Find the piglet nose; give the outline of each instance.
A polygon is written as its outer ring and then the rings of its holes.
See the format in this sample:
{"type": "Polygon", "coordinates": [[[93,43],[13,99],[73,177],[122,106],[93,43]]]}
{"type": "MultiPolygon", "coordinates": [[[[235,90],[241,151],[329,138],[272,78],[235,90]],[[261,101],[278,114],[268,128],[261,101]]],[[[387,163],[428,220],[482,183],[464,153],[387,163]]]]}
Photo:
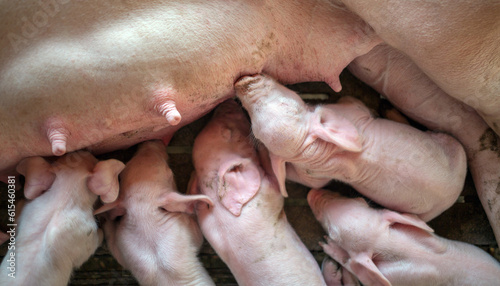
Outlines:
{"type": "Polygon", "coordinates": [[[315,203],[320,195],[320,191],[316,189],[311,189],[308,193],[307,198],[308,204],[312,207],[315,203]]]}

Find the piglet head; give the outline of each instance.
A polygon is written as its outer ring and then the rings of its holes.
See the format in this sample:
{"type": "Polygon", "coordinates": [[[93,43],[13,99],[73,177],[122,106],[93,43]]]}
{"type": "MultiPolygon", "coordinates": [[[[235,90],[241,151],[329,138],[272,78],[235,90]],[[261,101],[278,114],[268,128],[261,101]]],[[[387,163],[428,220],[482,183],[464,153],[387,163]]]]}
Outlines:
{"type": "Polygon", "coordinates": [[[424,232],[432,232],[431,228],[415,215],[409,214],[403,214],[384,209],[378,210],[371,208],[363,198],[348,198],[327,190],[313,190],[309,192],[307,200],[316,218],[322,225],[328,235],[325,238],[328,243],[320,243],[327,254],[340,263],[359,278],[362,283],[368,285],[391,285],[372,260],[379,250],[380,241],[388,241],[390,230],[395,224],[401,224],[413,227],[424,232]]]}
{"type": "Polygon", "coordinates": [[[232,256],[227,241],[247,239],[250,234],[255,242],[265,238],[266,230],[272,229],[275,222],[284,217],[283,208],[284,200],[278,189],[277,185],[266,161],[268,155],[263,147],[257,152],[250,136],[250,125],[241,107],[231,100],[223,103],[217,109],[212,119],[196,137],[193,149],[193,161],[195,169],[190,184],[190,193],[195,194],[203,193],[212,199],[214,206],[210,207],[205,204],[198,204],[196,208],[197,217],[201,228],[206,238],[223,259],[228,259],[232,256]],[[231,224],[231,229],[224,227],[231,224]],[[260,231],[251,231],[258,228],[260,231]]]}
{"type": "Polygon", "coordinates": [[[43,241],[39,246],[48,259],[54,259],[58,261],[72,262],[74,267],[80,266],[95,250],[102,240],[102,233],[98,228],[92,213],[92,209],[98,195],[112,201],[118,194],[118,174],[124,167],[123,163],[115,160],[99,161],[88,152],[81,151],[66,154],[51,163],[40,157],[33,157],[22,160],[17,167],[18,172],[25,176],[25,196],[29,201],[24,205],[20,218],[20,224],[19,241],[21,246],[23,240],[30,241],[43,241]],[[47,249],[57,249],[56,254],[47,249]],[[82,246],[76,249],[74,245],[82,246]]]}
{"type": "Polygon", "coordinates": [[[170,269],[180,257],[186,257],[197,252],[203,241],[198,225],[190,215],[193,211],[195,203],[202,202],[212,206],[211,200],[206,195],[184,195],[177,192],[173,174],[167,163],[168,159],[165,146],[160,140],[141,143],[136,153],[120,175],[120,196],[114,203],[104,205],[98,212],[104,221],[104,232],[109,249],[118,262],[132,271],[141,284],[151,284],[160,269],[170,269]]]}
{"type": "Polygon", "coordinates": [[[298,94],[275,81],[272,78],[262,75],[244,77],[235,83],[236,94],[251,117],[253,135],[264,144],[270,153],[273,170],[280,184],[280,191],[284,191],[284,183],[286,176],[285,163],[298,161],[317,156],[324,156],[325,147],[329,144],[333,144],[340,151],[360,152],[362,148],[362,140],[357,128],[347,119],[327,108],[318,107],[314,108],[307,105],[298,94]],[[311,148],[313,144],[317,143],[318,139],[322,140],[324,144],[311,148]]]}
{"type": "Polygon", "coordinates": [[[263,75],[257,75],[244,77],[235,83],[236,96],[241,100],[243,106],[248,112],[251,118],[253,135],[263,143],[271,153],[284,158],[291,158],[297,155],[305,138],[308,136],[308,127],[305,119],[309,117],[310,109],[295,92],[292,91],[268,77],[263,75]]]}
{"type": "Polygon", "coordinates": [[[91,206],[95,200],[94,196],[89,197],[91,194],[100,196],[103,202],[112,202],[117,198],[119,189],[118,186],[118,174],[122,171],[125,166],[122,162],[114,159],[99,161],[91,154],[85,151],[79,151],[77,152],[69,153],[59,158],[55,162],[50,163],[41,157],[30,157],[23,160],[17,165],[17,171],[21,174],[25,176],[24,194],[27,199],[32,200],[38,197],[50,189],[54,192],[58,192],[62,196],[68,194],[66,190],[72,183],[77,185],[82,182],[85,187],[71,188],[80,193],[72,195],[87,198],[91,206]],[[60,187],[53,187],[55,181],[60,187]],[[65,182],[68,186],[64,187],[65,182]],[[59,177],[58,181],[55,177],[59,177]]]}
{"type": "Polygon", "coordinates": [[[219,200],[230,213],[236,216],[240,215],[243,205],[253,198],[259,189],[261,182],[261,170],[258,166],[258,160],[257,153],[249,140],[250,125],[241,108],[236,102],[230,100],[221,104],[216,110],[212,119],[196,138],[193,149],[193,160],[198,178],[202,178],[202,181],[192,182],[191,186],[202,189],[198,192],[206,194],[213,199],[219,200]]]}

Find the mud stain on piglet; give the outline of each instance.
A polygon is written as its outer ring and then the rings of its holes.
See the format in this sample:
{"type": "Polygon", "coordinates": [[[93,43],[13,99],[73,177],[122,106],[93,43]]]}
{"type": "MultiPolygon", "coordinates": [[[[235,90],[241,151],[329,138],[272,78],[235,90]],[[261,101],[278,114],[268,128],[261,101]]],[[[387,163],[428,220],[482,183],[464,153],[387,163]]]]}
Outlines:
{"type": "MultiPolygon", "coordinates": [[[[497,209],[498,209],[497,202],[498,204],[498,199],[500,195],[500,183],[498,183],[495,191],[496,195],[496,196],[494,195],[490,198],[487,199],[487,202],[488,208],[490,212],[494,212],[496,208],[497,209]]],[[[499,222],[500,220],[500,211],[499,211],[495,214],[499,217],[499,222]]]]}
{"type": "Polygon", "coordinates": [[[489,150],[496,153],[498,158],[500,158],[500,151],[498,143],[498,138],[495,132],[490,128],[488,128],[479,139],[480,143],[480,151],[487,150],[489,150]]]}

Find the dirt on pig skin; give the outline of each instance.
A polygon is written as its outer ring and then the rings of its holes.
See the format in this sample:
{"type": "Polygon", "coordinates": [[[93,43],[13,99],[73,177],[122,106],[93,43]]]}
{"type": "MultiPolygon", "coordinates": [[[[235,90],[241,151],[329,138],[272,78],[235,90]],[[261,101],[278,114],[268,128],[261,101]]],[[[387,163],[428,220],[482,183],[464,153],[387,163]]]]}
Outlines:
{"type": "Polygon", "coordinates": [[[483,133],[483,134],[480,138],[480,144],[481,148],[479,151],[487,150],[488,149],[492,151],[492,152],[496,152],[499,158],[500,158],[500,151],[498,141],[498,135],[490,128],[483,133]]]}

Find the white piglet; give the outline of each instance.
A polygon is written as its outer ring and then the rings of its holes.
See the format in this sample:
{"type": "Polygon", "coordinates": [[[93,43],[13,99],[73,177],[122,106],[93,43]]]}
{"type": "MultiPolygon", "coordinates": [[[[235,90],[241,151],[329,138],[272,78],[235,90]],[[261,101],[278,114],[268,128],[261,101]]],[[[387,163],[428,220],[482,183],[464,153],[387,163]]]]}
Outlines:
{"type": "Polygon", "coordinates": [[[241,107],[231,100],[223,103],[217,108],[212,119],[196,138],[193,149],[193,159],[196,172],[191,183],[191,193],[201,192],[213,200],[213,207],[203,203],[197,205],[197,217],[203,234],[221,258],[229,267],[239,285],[325,285],[318,265],[309,251],[301,241],[287,220],[284,211],[284,201],[266,158],[267,154],[264,149],[257,152],[250,137],[250,125],[241,107]]]}
{"type": "Polygon", "coordinates": [[[166,147],[160,140],[141,143],[134,157],[126,164],[126,168],[120,175],[120,196],[116,202],[102,207],[97,212],[107,212],[101,215],[106,219],[103,225],[106,242],[110,251],[120,264],[131,271],[141,285],[215,285],[197,257],[198,252],[203,241],[203,237],[195,219],[189,215],[193,212],[195,202],[200,201],[211,205],[211,200],[202,194],[193,196],[180,194],[177,190],[172,172],[167,163],[166,147]]]}
{"type": "MultiPolygon", "coordinates": [[[[428,285],[481,285],[488,286],[497,285],[500,281],[500,264],[484,251],[473,245],[440,237],[434,234],[432,229],[422,220],[415,215],[395,212],[387,209],[372,209],[363,198],[348,198],[327,190],[313,190],[308,193],[308,202],[315,216],[327,233],[327,243],[321,243],[325,252],[349,271],[342,270],[342,274],[352,281],[349,276],[353,273],[365,286],[378,285],[405,285],[409,286],[428,285]]],[[[337,273],[335,277],[338,281],[343,277],[337,273]]]]}
{"type": "Polygon", "coordinates": [[[235,85],[237,95],[251,117],[253,134],[269,149],[273,169],[279,180],[282,192],[286,178],[314,188],[324,187],[333,178],[350,184],[362,194],[384,206],[399,211],[414,213],[426,221],[435,217],[454,203],[462,190],[466,173],[466,158],[464,150],[460,143],[452,137],[442,133],[424,132],[407,125],[379,118],[374,118],[366,106],[360,101],[351,97],[344,97],[336,104],[309,106],[294,92],[267,76],[257,75],[240,79],[235,85]]]}
{"type": "Polygon", "coordinates": [[[93,215],[93,206],[99,195],[103,202],[112,202],[118,197],[118,174],[125,167],[122,162],[112,159],[104,161],[98,161],[94,156],[87,152],[80,151],[66,154],[51,164],[41,157],[31,157],[23,160],[17,167],[18,172],[24,175],[26,179],[24,193],[28,201],[23,207],[19,218],[15,245],[7,253],[0,268],[0,285],[67,285],[74,268],[80,267],[95,251],[101,243],[103,236],[93,215]],[[16,258],[13,265],[11,257],[16,258]]]}

